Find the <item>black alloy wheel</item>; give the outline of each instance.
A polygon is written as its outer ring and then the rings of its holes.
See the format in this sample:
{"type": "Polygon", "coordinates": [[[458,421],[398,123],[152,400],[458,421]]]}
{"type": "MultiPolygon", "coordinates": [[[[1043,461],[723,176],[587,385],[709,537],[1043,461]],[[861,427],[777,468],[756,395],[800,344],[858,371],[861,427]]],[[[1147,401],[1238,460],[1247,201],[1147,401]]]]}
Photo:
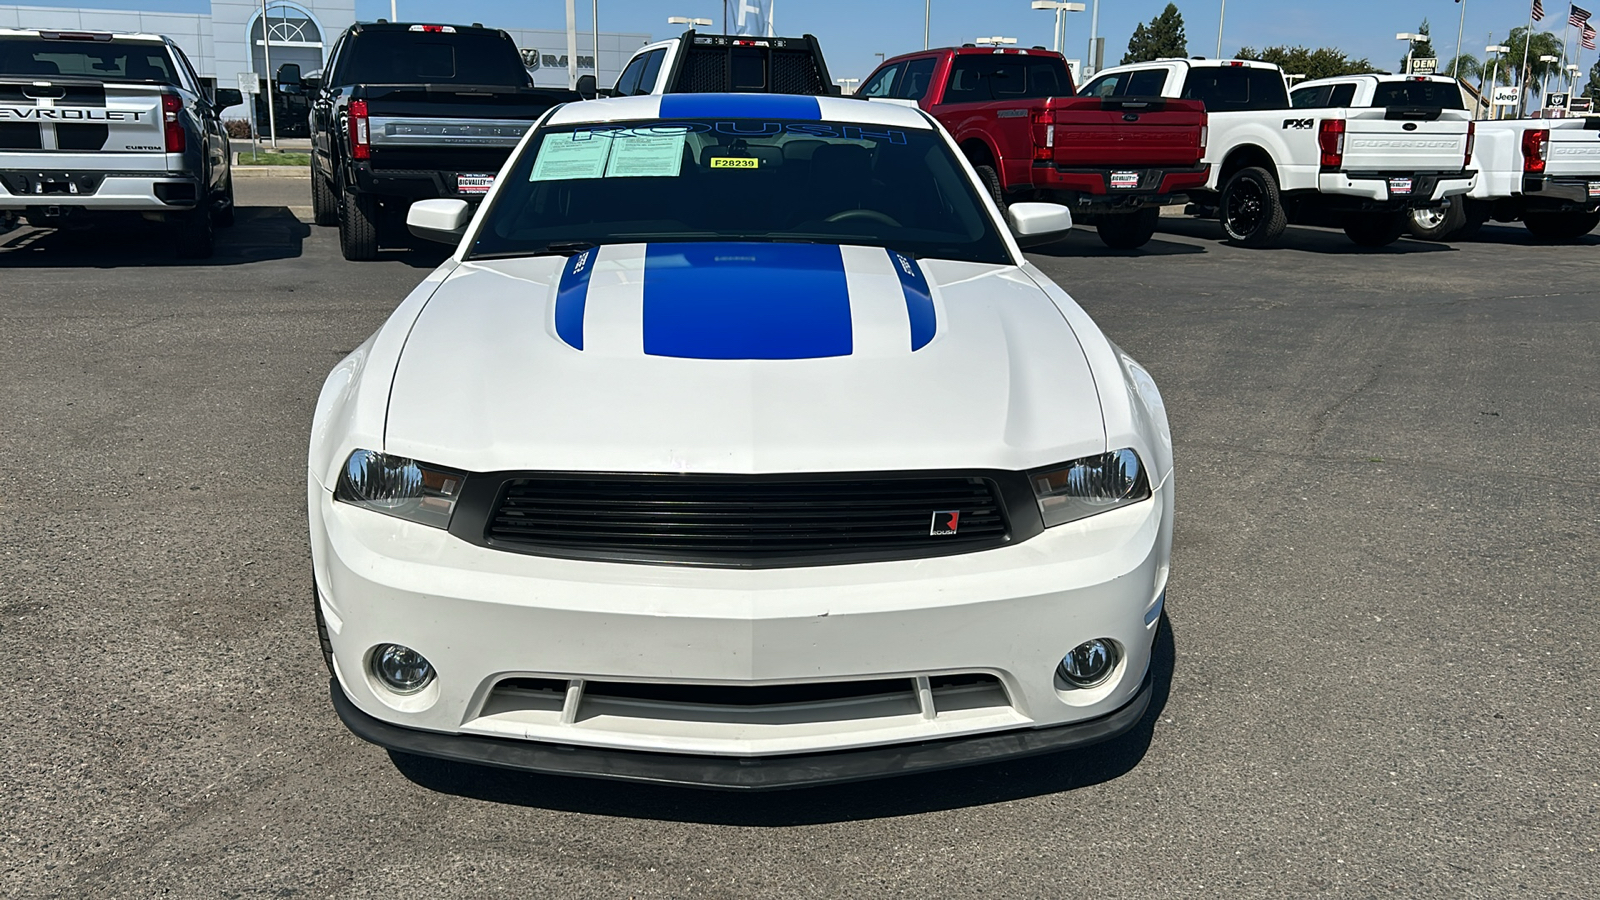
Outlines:
{"type": "Polygon", "coordinates": [[[1240,246],[1258,248],[1270,246],[1280,237],[1287,225],[1287,213],[1283,206],[1275,177],[1267,170],[1257,167],[1247,167],[1233,174],[1228,180],[1221,193],[1219,214],[1227,240],[1240,246]]]}

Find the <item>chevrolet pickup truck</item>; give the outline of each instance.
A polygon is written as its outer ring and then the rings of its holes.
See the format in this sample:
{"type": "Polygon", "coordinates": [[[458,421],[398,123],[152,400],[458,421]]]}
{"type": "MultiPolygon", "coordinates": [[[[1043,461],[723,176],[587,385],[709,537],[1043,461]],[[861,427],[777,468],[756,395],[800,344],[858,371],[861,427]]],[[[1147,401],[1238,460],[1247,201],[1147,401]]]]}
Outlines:
{"type": "Polygon", "coordinates": [[[392,235],[405,241],[404,216],[413,199],[458,198],[474,203],[483,198],[511,151],[536,119],[557,104],[583,99],[576,91],[535,88],[512,39],[503,31],[475,26],[397,23],[371,23],[351,25],[335,42],[321,76],[302,78],[291,66],[279,70],[281,86],[310,95],[309,123],[313,142],[311,183],[314,221],[319,225],[339,225],[341,250],[347,260],[371,260],[392,235]]]}
{"type": "Polygon", "coordinates": [[[1477,178],[1471,167],[1475,126],[1466,111],[1404,105],[1382,109],[1292,107],[1283,75],[1277,66],[1257,61],[1164,59],[1103,70],[1081,92],[1086,96],[1099,95],[1107,79],[1149,79],[1151,91],[1159,81],[1159,96],[1203,101],[1209,115],[1210,133],[1204,160],[1211,165],[1209,181],[1190,195],[1201,208],[1215,208],[1228,241],[1245,247],[1266,247],[1276,244],[1289,221],[1339,224],[1356,244],[1375,248],[1393,243],[1403,233],[1413,210],[1444,207],[1449,199],[1470,192],[1477,178]]]}
{"type": "Polygon", "coordinates": [[[1070,73],[1061,54],[1035,49],[961,47],[921,51],[886,60],[867,79],[856,97],[914,101],[947,128],[1001,208],[1012,201],[1042,200],[1070,206],[1075,221],[1095,225],[1102,241],[1111,248],[1132,249],[1146,244],[1155,231],[1161,205],[1176,202],[1208,181],[1208,168],[1204,160],[1208,117],[1202,103],[1145,94],[1127,80],[1098,82],[1100,94],[1076,98],[1070,73]]]}
{"type": "Polygon", "coordinates": [[[705,34],[690,30],[678,37],[640,47],[629,60],[609,94],[613,96],[718,92],[829,95],[841,92],[831,80],[817,38],[808,34],[798,38],[705,34]]]}
{"type": "Polygon", "coordinates": [[[204,258],[213,254],[215,226],[232,225],[234,213],[229,147],[217,113],[243,101],[238,90],[206,91],[184,54],[172,41],[159,35],[0,29],[0,216],[25,218],[31,226],[78,227],[142,218],[166,223],[174,230],[174,247],[181,257],[204,258]]]}
{"type": "MultiPolygon", "coordinates": [[[[1431,240],[1470,239],[1489,219],[1505,222],[1522,221],[1533,236],[1548,241],[1574,240],[1591,232],[1600,222],[1600,119],[1493,120],[1476,122],[1475,162],[1479,172],[1475,188],[1447,207],[1413,211],[1409,227],[1414,236],[1431,240]]],[[[1454,110],[1465,108],[1458,82],[1445,76],[1366,75],[1317,80],[1297,86],[1290,99],[1298,106],[1335,106],[1356,108],[1433,107],[1454,110]]]]}

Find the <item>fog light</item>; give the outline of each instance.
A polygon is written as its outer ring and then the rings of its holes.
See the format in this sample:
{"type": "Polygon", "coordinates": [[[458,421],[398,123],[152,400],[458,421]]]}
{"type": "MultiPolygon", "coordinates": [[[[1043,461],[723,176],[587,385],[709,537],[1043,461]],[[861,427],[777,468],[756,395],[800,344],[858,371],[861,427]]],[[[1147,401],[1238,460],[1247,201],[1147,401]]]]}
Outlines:
{"type": "Polygon", "coordinates": [[[384,644],[377,647],[373,653],[371,666],[374,673],[390,690],[400,694],[410,694],[419,691],[433,679],[434,671],[431,665],[422,655],[411,649],[398,644],[384,644]]]}
{"type": "Polygon", "coordinates": [[[1075,687],[1088,688],[1103,683],[1115,669],[1120,654],[1116,642],[1106,637],[1083,642],[1062,659],[1058,671],[1062,678],[1075,687]]]}

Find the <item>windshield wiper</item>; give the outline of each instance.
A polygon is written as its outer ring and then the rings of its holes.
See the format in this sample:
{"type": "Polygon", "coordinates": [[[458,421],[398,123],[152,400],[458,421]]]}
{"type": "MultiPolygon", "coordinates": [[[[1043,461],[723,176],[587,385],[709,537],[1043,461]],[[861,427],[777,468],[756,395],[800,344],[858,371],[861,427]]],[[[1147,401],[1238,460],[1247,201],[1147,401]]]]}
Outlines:
{"type": "Polygon", "coordinates": [[[557,255],[569,257],[587,250],[593,249],[599,245],[593,242],[579,241],[558,241],[550,243],[539,249],[476,253],[472,254],[471,259],[496,259],[534,257],[557,255]]]}

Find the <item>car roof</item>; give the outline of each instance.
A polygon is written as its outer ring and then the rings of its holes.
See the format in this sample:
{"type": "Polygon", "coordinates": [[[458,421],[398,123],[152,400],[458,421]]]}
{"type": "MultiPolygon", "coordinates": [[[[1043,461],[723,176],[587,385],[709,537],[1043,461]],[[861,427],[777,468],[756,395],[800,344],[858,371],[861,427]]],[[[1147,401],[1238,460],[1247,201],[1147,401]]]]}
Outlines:
{"type": "Polygon", "coordinates": [[[1347,83],[1360,79],[1370,79],[1377,83],[1408,81],[1421,81],[1441,83],[1457,83],[1456,79],[1450,76],[1434,74],[1424,75],[1406,75],[1386,73],[1362,73],[1302,81],[1293,86],[1292,90],[1299,90],[1307,86],[1314,86],[1333,83],[1347,83]]]}
{"type": "Polygon", "coordinates": [[[753,93],[678,93],[601,99],[566,104],[555,111],[547,121],[546,125],[558,125],[667,119],[744,118],[826,121],[925,129],[933,126],[920,110],[905,105],[829,96],[753,93]]]}
{"type": "Polygon", "coordinates": [[[886,59],[881,66],[909,59],[949,53],[956,55],[1017,55],[1064,59],[1064,54],[1039,47],[1025,48],[1013,48],[978,46],[962,46],[960,47],[945,47],[906,52],[886,59]]]}
{"type": "Polygon", "coordinates": [[[165,42],[165,37],[159,34],[141,33],[108,32],[89,29],[18,29],[0,28],[0,37],[38,37],[42,34],[101,35],[109,35],[109,40],[116,41],[129,40],[165,42]]]}

